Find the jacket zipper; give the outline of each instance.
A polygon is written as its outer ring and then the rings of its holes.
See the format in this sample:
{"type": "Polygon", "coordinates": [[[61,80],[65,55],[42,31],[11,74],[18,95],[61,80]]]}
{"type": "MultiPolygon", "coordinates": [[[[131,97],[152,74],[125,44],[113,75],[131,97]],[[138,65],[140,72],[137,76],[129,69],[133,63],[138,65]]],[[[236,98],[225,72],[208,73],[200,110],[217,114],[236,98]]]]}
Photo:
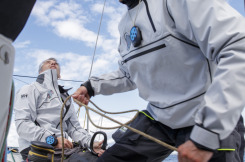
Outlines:
{"type": "MultiPolygon", "coordinates": [[[[52,82],[53,86],[53,87],[55,91],[57,96],[58,96],[59,100],[60,100],[59,96],[56,90],[53,79],[53,74],[51,69],[52,82]]],[[[64,119],[69,109],[68,110],[65,104],[66,110],[66,111],[63,117],[62,116],[62,121],[64,119]]],[[[60,124],[60,121],[56,127],[57,129],[60,124]]]]}
{"type": "Polygon", "coordinates": [[[53,74],[51,69],[51,71],[52,81],[53,87],[55,91],[58,98],[59,98],[59,96],[56,90],[53,79],[53,74]]]}
{"type": "Polygon", "coordinates": [[[156,30],[156,29],[151,16],[148,5],[147,0],[143,0],[145,4],[148,17],[154,32],[155,34],[156,30]]]}
{"type": "Polygon", "coordinates": [[[129,57],[123,61],[125,63],[133,59],[141,56],[147,54],[158,50],[162,48],[165,48],[167,46],[164,44],[160,45],[155,47],[142,52],[129,57]]]}

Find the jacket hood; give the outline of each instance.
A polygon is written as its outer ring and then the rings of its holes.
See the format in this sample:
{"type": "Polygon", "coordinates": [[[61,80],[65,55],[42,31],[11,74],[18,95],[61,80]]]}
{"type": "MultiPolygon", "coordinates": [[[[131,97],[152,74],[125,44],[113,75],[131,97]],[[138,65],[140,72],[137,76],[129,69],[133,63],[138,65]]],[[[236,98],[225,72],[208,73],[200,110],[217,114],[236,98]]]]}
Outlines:
{"type": "Polygon", "coordinates": [[[39,74],[36,80],[36,82],[37,82],[47,88],[54,87],[58,90],[58,82],[57,73],[56,69],[49,69],[39,74]]]}

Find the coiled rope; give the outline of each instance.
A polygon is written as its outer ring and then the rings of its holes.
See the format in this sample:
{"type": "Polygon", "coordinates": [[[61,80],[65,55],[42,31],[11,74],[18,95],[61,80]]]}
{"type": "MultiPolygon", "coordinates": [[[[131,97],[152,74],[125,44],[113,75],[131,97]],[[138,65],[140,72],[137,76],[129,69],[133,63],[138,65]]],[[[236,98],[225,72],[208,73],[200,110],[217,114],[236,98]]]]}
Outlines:
{"type": "MultiPolygon", "coordinates": [[[[138,110],[132,110],[121,112],[108,112],[101,109],[90,100],[90,104],[91,103],[99,110],[105,113],[110,114],[116,114],[127,113],[136,111],[137,112],[135,116],[129,121],[124,124],[108,116],[107,116],[84,104],[75,99],[73,99],[80,107],[84,106],[85,107],[88,118],[93,125],[98,128],[103,129],[113,129],[117,128],[122,127],[122,126],[127,128],[134,132],[139,134],[161,145],[171,150],[176,151],[177,151],[177,148],[170,145],[162,141],[147,134],[143,132],[129,126],[127,125],[131,122],[138,116],[139,112],[138,110]],[[89,110],[90,110],[112,121],[120,125],[121,126],[111,127],[104,127],[96,125],[91,119],[89,114],[89,110]]],[[[68,96],[64,102],[61,109],[60,118],[60,123],[62,142],[62,157],[61,161],[63,162],[64,156],[64,144],[63,133],[63,129],[62,122],[63,124],[62,118],[63,114],[63,110],[66,103],[71,97],[72,96],[68,96]]]]}

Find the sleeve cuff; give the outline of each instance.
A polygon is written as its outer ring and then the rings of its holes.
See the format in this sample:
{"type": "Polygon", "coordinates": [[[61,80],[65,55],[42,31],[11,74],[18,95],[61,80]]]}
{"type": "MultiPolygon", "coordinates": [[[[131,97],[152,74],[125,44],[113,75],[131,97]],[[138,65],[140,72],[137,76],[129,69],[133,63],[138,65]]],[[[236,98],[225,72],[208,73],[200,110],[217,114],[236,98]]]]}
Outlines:
{"type": "Polygon", "coordinates": [[[90,97],[94,96],[94,91],[89,80],[84,83],[80,85],[82,86],[85,86],[87,88],[88,94],[90,97]]]}
{"type": "Polygon", "coordinates": [[[220,143],[219,136],[218,134],[204,128],[198,125],[195,125],[193,128],[192,133],[191,131],[190,139],[196,146],[197,147],[204,150],[210,151],[214,151],[220,148],[220,143]]]}
{"type": "Polygon", "coordinates": [[[89,138],[86,143],[85,141],[84,143],[81,141],[78,142],[80,145],[81,146],[84,148],[90,148],[91,138],[89,138]]]}

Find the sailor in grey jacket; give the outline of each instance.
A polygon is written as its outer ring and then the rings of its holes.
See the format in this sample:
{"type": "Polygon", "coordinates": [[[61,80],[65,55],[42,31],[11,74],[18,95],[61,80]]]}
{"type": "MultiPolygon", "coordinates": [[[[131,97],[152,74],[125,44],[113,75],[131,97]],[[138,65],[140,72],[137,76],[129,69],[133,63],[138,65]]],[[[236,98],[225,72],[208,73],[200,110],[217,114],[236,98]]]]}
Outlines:
{"type": "MultiPolygon", "coordinates": [[[[35,82],[29,85],[23,86],[16,94],[14,110],[15,110],[15,122],[17,130],[19,137],[19,150],[21,151],[29,147],[31,141],[38,141],[45,142],[46,137],[54,134],[57,138],[61,137],[60,126],[60,113],[63,102],[68,96],[67,90],[62,87],[58,85],[57,76],[59,77],[59,69],[49,69],[40,73],[35,82]]],[[[66,104],[64,109],[63,122],[63,128],[64,138],[68,139],[69,137],[76,142],[79,142],[81,146],[86,147],[90,146],[90,141],[91,137],[88,132],[81,127],[76,115],[71,99],[66,104]]],[[[70,148],[69,143],[64,147],[70,148]]]]}
{"type": "Polygon", "coordinates": [[[215,150],[220,148],[220,141],[228,137],[234,129],[239,119],[245,103],[245,19],[224,0],[150,0],[134,1],[120,0],[121,2],[130,4],[128,11],[122,18],[119,25],[120,39],[119,51],[121,58],[119,61],[119,70],[97,77],[91,77],[85,85],[86,91],[82,85],[73,96],[86,104],[88,96],[86,92],[88,90],[89,97],[100,94],[107,95],[138,89],[140,97],[149,102],[147,109],[151,116],[156,120],[173,129],[177,129],[190,126],[194,126],[190,136],[190,139],[197,144],[209,150],[215,150]],[[134,47],[130,39],[134,19],[136,19],[135,24],[141,30],[142,38],[140,46],[134,47]]]}

